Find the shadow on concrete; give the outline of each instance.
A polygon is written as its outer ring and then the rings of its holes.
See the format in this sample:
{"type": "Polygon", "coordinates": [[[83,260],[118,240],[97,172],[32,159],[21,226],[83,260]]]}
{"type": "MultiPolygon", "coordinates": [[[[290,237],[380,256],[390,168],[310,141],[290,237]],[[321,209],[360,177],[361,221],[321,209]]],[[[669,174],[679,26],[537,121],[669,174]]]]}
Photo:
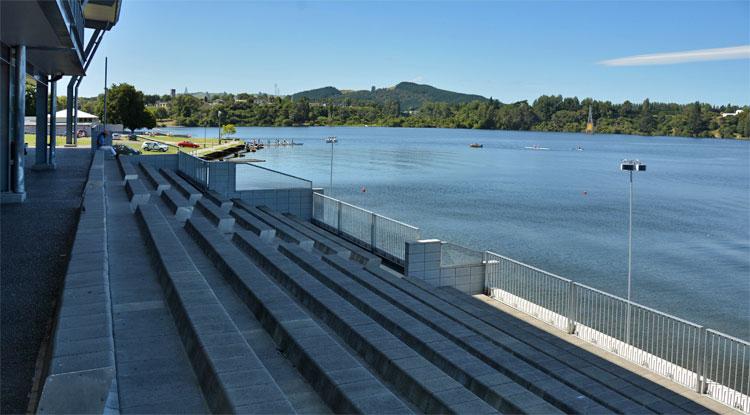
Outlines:
{"type": "Polygon", "coordinates": [[[91,158],[90,149],[76,149],[60,148],[57,152],[58,169],[48,171],[32,171],[29,167],[34,163],[34,150],[30,148],[26,160],[26,176],[27,200],[24,204],[4,205],[0,208],[0,253],[0,413],[24,413],[27,409],[38,354],[52,321],[61,290],[78,219],[82,194],[91,158]]]}

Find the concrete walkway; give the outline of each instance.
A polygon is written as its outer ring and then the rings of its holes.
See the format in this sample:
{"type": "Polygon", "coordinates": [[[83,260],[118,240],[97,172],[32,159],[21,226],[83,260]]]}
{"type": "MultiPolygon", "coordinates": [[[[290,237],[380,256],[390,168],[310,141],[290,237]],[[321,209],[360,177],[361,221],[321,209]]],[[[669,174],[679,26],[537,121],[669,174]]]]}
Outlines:
{"type": "MultiPolygon", "coordinates": [[[[23,204],[3,205],[0,210],[0,237],[1,241],[0,284],[2,288],[0,307],[0,354],[2,364],[0,368],[0,413],[24,413],[27,408],[39,351],[49,331],[61,289],[78,220],[81,197],[91,158],[90,150],[59,148],[57,153],[58,169],[53,171],[38,171],[26,170],[27,201],[23,204]]],[[[34,150],[30,148],[26,160],[26,167],[34,163],[34,150]]]]}

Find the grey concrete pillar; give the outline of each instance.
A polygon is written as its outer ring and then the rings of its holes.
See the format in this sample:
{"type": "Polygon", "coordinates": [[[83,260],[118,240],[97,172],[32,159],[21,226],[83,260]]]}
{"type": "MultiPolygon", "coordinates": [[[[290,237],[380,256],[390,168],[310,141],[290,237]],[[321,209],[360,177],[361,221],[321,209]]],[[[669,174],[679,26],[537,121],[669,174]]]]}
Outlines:
{"type": "Polygon", "coordinates": [[[12,140],[14,144],[14,155],[12,189],[14,193],[25,194],[25,187],[24,166],[25,162],[24,151],[24,132],[25,100],[26,60],[26,45],[20,45],[15,47],[16,53],[16,70],[13,75],[15,79],[16,87],[16,93],[14,101],[15,110],[14,112],[15,118],[13,121],[15,126],[12,140]]]}
{"type": "Polygon", "coordinates": [[[56,102],[56,93],[57,89],[56,87],[57,81],[50,79],[50,107],[49,111],[50,115],[49,128],[50,139],[49,146],[49,153],[48,162],[53,168],[56,164],[56,134],[57,130],[56,121],[56,113],[57,109],[56,102]]]}
{"type": "Polygon", "coordinates": [[[39,76],[43,79],[38,79],[36,83],[36,137],[35,166],[47,166],[47,101],[48,93],[46,81],[46,77],[39,76]]]}

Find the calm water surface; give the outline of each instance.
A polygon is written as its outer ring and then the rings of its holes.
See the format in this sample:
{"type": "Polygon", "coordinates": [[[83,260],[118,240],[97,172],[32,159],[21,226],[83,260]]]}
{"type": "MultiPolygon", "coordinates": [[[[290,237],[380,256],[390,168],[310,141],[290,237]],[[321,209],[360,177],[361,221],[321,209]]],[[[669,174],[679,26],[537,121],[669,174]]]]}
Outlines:
{"type": "MultiPolygon", "coordinates": [[[[618,168],[622,158],[637,158],[648,164],[648,171],[635,175],[633,278],[633,300],[744,339],[750,339],[750,142],[638,136],[434,129],[315,127],[311,128],[238,128],[238,138],[293,139],[304,146],[267,148],[252,156],[267,160],[262,165],[309,179],[337,198],[420,227],[423,237],[435,237],[482,250],[488,249],[623,297],[626,293],[627,251],[628,176],[618,168]],[[334,146],[333,190],[328,189],[332,146],[321,139],[335,134],[340,142],[334,146]],[[473,141],[485,144],[481,150],[467,147],[473,141]],[[523,148],[535,144],[550,150],[538,151],[523,148]],[[585,151],[574,151],[579,144],[585,151]]],[[[179,128],[171,130],[203,138],[204,128],[179,128]]],[[[218,135],[217,129],[208,129],[208,137],[218,135]]]]}

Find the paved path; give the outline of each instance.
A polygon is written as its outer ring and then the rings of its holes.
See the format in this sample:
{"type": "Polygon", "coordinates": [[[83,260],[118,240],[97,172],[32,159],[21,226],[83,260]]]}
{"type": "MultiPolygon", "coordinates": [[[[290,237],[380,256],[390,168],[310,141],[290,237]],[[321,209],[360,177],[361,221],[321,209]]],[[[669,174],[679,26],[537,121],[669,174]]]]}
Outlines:
{"type": "MultiPolygon", "coordinates": [[[[91,158],[89,149],[72,149],[60,148],[57,153],[58,169],[53,171],[26,171],[27,200],[24,204],[2,205],[0,212],[0,237],[1,241],[0,284],[2,291],[0,301],[0,354],[1,358],[0,375],[0,413],[24,413],[27,408],[37,357],[55,311],[56,301],[59,296],[77,223],[82,192],[91,158]]],[[[30,167],[34,161],[34,151],[30,149],[25,164],[30,167]]]]}

